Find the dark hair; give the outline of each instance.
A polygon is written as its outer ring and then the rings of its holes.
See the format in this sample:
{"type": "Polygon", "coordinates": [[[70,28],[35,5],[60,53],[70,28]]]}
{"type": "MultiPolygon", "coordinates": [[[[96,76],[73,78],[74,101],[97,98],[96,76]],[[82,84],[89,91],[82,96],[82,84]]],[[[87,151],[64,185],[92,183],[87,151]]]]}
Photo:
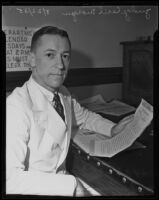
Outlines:
{"type": "Polygon", "coordinates": [[[36,48],[39,38],[45,34],[49,34],[58,35],[62,37],[64,37],[68,39],[70,45],[71,47],[71,43],[68,35],[66,31],[61,29],[57,27],[51,26],[46,26],[44,27],[43,27],[36,31],[33,35],[31,42],[31,51],[34,51],[36,48]]]}

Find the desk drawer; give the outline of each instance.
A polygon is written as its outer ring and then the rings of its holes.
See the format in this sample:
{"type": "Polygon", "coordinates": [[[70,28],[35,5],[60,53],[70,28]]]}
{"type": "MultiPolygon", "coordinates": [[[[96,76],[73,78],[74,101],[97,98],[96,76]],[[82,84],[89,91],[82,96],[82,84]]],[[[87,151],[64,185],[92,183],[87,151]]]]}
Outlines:
{"type": "Polygon", "coordinates": [[[107,164],[102,162],[98,157],[92,157],[87,154],[83,151],[76,145],[72,142],[71,147],[69,153],[68,162],[67,160],[69,171],[76,176],[81,178],[83,180],[89,185],[97,191],[103,196],[122,196],[128,196],[149,195],[153,195],[153,191],[151,189],[147,188],[118,171],[111,166],[107,164]]]}

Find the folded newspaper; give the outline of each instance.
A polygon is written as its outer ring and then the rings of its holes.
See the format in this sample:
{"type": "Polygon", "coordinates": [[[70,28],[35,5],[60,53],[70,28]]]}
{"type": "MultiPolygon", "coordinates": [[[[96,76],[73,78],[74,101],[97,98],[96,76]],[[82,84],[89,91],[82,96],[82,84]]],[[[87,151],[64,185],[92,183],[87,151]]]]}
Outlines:
{"type": "Polygon", "coordinates": [[[148,125],[149,125],[153,118],[153,106],[151,105],[143,99],[142,99],[140,104],[136,110],[136,111],[134,115],[134,119],[118,134],[112,137],[108,137],[104,135],[94,132],[83,129],[78,129],[74,135],[73,140],[74,142],[86,152],[92,156],[109,157],[111,157],[131,146],[134,142],[143,132],[148,125]]]}

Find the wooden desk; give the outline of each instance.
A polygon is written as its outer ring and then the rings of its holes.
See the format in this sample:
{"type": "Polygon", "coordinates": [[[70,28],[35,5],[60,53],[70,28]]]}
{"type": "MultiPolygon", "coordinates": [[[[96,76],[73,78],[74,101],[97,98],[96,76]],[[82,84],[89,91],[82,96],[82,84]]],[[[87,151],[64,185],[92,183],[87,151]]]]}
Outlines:
{"type": "Polygon", "coordinates": [[[146,145],[146,149],[125,150],[119,153],[111,158],[107,158],[95,157],[91,156],[86,153],[78,146],[71,140],[71,143],[67,160],[67,167],[71,173],[80,178],[97,191],[103,196],[118,196],[122,196],[154,195],[154,186],[153,153],[153,136],[149,133],[151,133],[152,126],[149,126],[138,140],[146,145]]]}

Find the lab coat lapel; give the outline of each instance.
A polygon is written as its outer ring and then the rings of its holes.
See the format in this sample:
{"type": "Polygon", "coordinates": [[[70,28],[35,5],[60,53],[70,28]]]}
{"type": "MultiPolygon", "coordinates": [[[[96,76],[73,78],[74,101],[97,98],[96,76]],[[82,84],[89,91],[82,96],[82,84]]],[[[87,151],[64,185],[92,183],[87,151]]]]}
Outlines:
{"type": "Polygon", "coordinates": [[[70,104],[68,99],[67,96],[63,95],[61,95],[63,102],[65,110],[65,116],[66,114],[65,118],[67,126],[71,125],[70,124],[71,116],[70,118],[71,114],[70,112],[71,112],[70,104]]]}
{"type": "Polygon", "coordinates": [[[62,164],[66,156],[68,149],[70,139],[70,135],[71,119],[71,109],[69,99],[66,94],[61,93],[60,95],[63,101],[65,112],[65,118],[67,130],[65,131],[67,131],[66,144],[66,148],[59,160],[58,165],[57,163],[57,168],[62,164]]]}
{"type": "Polygon", "coordinates": [[[60,92],[64,95],[61,95],[64,105],[65,111],[65,115],[67,130],[67,142],[66,149],[67,147],[66,152],[67,154],[67,151],[69,144],[71,132],[71,125],[72,119],[71,115],[72,117],[71,111],[72,113],[71,108],[71,102],[70,102],[71,100],[69,96],[63,92],[60,92]]]}
{"type": "Polygon", "coordinates": [[[64,139],[66,130],[66,125],[47,99],[46,98],[36,86],[33,82],[32,80],[29,80],[27,85],[28,87],[28,89],[32,103],[32,108],[34,116],[34,120],[36,121],[38,125],[44,129],[44,133],[46,131],[53,137],[53,141],[60,145],[60,147],[62,147],[62,143],[64,139]]]}
{"type": "Polygon", "coordinates": [[[62,149],[63,147],[63,142],[65,137],[66,131],[66,126],[64,122],[57,112],[56,112],[54,108],[53,109],[50,103],[50,107],[51,107],[48,111],[48,119],[47,130],[50,135],[54,138],[55,142],[59,144],[62,149]]]}

